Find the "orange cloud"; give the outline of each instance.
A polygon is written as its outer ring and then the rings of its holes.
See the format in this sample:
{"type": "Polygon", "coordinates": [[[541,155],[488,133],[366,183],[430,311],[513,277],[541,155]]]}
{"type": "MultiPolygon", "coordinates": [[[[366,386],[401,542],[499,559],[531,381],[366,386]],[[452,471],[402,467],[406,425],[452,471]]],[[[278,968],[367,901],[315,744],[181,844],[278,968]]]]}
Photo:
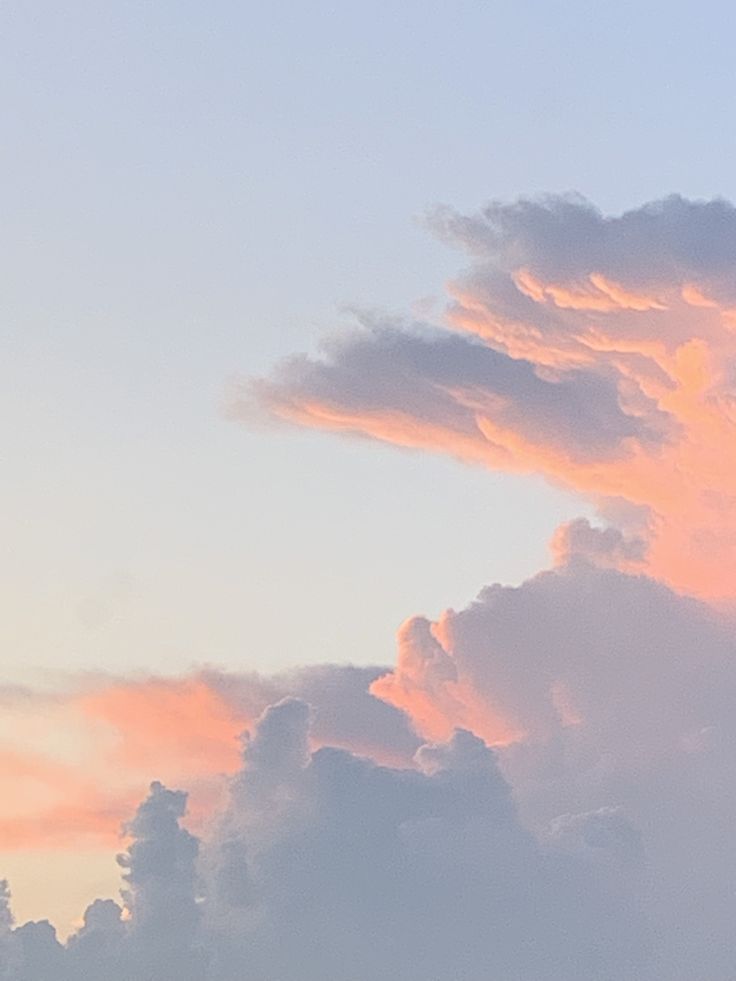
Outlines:
{"type": "Polygon", "coordinates": [[[520,738],[524,734],[465,678],[460,676],[451,653],[440,641],[442,623],[433,625],[421,618],[414,618],[403,624],[397,635],[398,649],[396,668],[371,684],[372,694],[407,713],[423,738],[433,741],[445,741],[457,727],[469,729],[494,746],[506,745],[520,738]]]}
{"type": "Polygon", "coordinates": [[[73,761],[63,762],[49,754],[0,747],[0,797],[3,802],[0,811],[0,840],[5,851],[54,847],[78,847],[81,841],[88,840],[109,846],[119,841],[121,824],[137,799],[137,792],[123,792],[119,777],[103,779],[101,771],[73,761]]]}
{"type": "Polygon", "coordinates": [[[539,474],[590,499],[605,515],[623,502],[636,521],[620,530],[648,541],[642,569],[682,591],[717,601],[736,597],[736,373],[736,210],[722,202],[699,204],[672,198],[616,218],[604,218],[585,203],[564,200],[491,207],[477,220],[449,219],[450,233],[479,259],[464,279],[451,285],[446,325],[454,332],[429,334],[378,326],[331,343],[323,360],[294,359],[250,391],[272,415],[313,427],[354,432],[396,444],[436,451],[495,469],[539,474]]]}
{"type": "Polygon", "coordinates": [[[617,310],[634,310],[639,311],[667,309],[666,305],[655,297],[632,291],[598,273],[589,274],[585,283],[578,286],[569,286],[552,283],[544,283],[535,277],[529,269],[519,269],[513,275],[513,280],[521,292],[539,304],[549,300],[556,306],[563,309],[609,312],[617,310]]]}
{"type": "Polygon", "coordinates": [[[195,826],[215,805],[222,791],[224,775],[234,772],[240,764],[239,736],[249,721],[199,676],[184,679],[100,680],[56,697],[52,708],[44,697],[25,697],[14,707],[12,723],[0,737],[0,832],[4,850],[79,847],[85,842],[110,847],[120,844],[121,827],[154,777],[192,788],[191,819],[195,826]]]}
{"type": "MultiPolygon", "coordinates": [[[[79,848],[83,842],[91,842],[95,845],[113,849],[118,848],[123,838],[121,831],[124,822],[135,807],[137,797],[133,794],[113,801],[100,800],[98,796],[92,801],[88,793],[75,803],[59,804],[40,811],[34,810],[20,816],[8,817],[0,814],[0,837],[4,851],[63,850],[79,848]]],[[[68,792],[67,797],[73,796],[68,792]]]]}
{"type": "Polygon", "coordinates": [[[153,762],[163,781],[175,782],[182,776],[208,776],[215,772],[232,772],[237,769],[240,759],[239,735],[250,722],[199,676],[179,679],[148,678],[144,680],[118,680],[96,690],[80,695],[77,700],[78,709],[86,716],[112,729],[117,740],[112,755],[118,764],[130,769],[150,768],[153,762]]]}

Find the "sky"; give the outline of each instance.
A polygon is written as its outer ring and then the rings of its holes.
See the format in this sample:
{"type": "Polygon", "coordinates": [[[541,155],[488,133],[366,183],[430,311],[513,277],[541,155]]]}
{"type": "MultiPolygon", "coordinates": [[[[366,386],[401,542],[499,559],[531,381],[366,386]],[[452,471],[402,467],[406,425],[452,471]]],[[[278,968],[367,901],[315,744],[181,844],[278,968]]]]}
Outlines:
{"type": "Polygon", "coordinates": [[[736,356],[736,188],[730,94],[735,80],[725,4],[437,3],[374,3],[5,3],[0,5],[2,329],[2,666],[0,670],[0,880],[9,877],[13,901],[0,895],[0,981],[76,981],[100,970],[107,977],[242,979],[245,968],[263,981],[332,977],[348,962],[354,981],[452,979],[726,981],[732,960],[731,780],[736,481],[730,461],[736,356]]]}
{"type": "Polygon", "coordinates": [[[441,317],[443,286],[465,260],[425,228],[422,218],[438,203],[471,210],[490,200],[574,189],[614,213],[671,192],[704,198],[733,191],[729,92],[733,69],[715,5],[627,5],[595,12],[580,4],[342,4],[130,3],[2,4],[2,111],[8,146],[2,160],[5,289],[2,298],[9,385],[3,386],[5,480],[3,588],[10,608],[2,623],[8,674],[21,681],[33,669],[182,667],[204,661],[272,668],[314,659],[384,661],[392,656],[394,630],[409,612],[463,603],[486,580],[518,581],[545,563],[547,539],[558,522],[580,512],[580,503],[536,483],[465,472],[444,460],[226,423],[228,387],[234,379],[264,372],[282,355],[315,348],[319,338],[350,323],[348,308],[441,317]],[[295,622],[280,613],[284,593],[298,606],[295,622]],[[330,619],[320,611],[337,596],[330,619]]]}

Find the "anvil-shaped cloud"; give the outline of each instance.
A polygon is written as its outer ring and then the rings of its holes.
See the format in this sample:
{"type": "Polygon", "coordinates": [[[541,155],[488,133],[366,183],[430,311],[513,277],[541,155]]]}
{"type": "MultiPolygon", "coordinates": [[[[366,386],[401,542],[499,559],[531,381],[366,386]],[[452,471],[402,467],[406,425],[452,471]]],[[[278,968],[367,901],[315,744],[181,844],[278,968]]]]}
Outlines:
{"type": "Polygon", "coordinates": [[[358,433],[401,445],[440,451],[497,469],[539,473],[588,497],[626,536],[647,541],[646,569],[678,588],[707,597],[732,597],[736,576],[736,471],[731,450],[736,434],[736,210],[726,202],[697,203],[674,196],[611,219],[603,216],[584,200],[554,197],[540,201],[492,205],[473,218],[440,211],[432,220],[444,236],[472,253],[472,269],[449,285],[450,297],[443,330],[369,323],[328,343],[321,359],[298,356],[285,361],[271,377],[248,386],[234,411],[250,414],[254,401],[272,415],[310,426],[358,433]]]}

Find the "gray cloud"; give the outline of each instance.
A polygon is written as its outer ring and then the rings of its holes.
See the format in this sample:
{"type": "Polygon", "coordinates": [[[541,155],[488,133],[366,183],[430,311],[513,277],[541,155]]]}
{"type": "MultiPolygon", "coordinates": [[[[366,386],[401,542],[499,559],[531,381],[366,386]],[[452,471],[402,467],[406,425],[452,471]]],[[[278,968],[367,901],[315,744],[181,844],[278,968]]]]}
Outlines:
{"type": "MultiPolygon", "coordinates": [[[[327,714],[338,715],[343,690],[348,718],[381,703],[365,686],[390,703],[399,693],[417,730],[444,715],[448,738],[407,740],[407,729],[395,726],[395,735],[407,753],[405,765],[382,765],[360,753],[328,745],[310,749],[321,709],[289,696],[266,708],[244,745],[243,769],[232,778],[225,810],[212,815],[200,842],[181,826],[186,797],[156,784],[128,827],[133,839],[120,863],[125,876],[122,906],[107,900],[92,904],[78,933],[62,946],[47,923],[11,928],[5,897],[0,904],[0,962],[13,981],[82,981],[87,977],[278,981],[345,976],[362,981],[388,975],[402,981],[437,978],[628,981],[633,976],[659,981],[729,981],[733,960],[731,885],[736,875],[729,842],[736,809],[735,626],[707,606],[643,577],[596,564],[580,556],[517,587],[488,586],[466,610],[448,611],[435,625],[419,619],[406,625],[396,667],[341,673],[319,668],[290,675],[294,687],[335,685],[327,714]],[[481,723],[496,716],[508,718],[518,737],[494,750],[463,728],[465,699],[481,723]]],[[[347,741],[383,715],[330,723],[347,741]]],[[[390,721],[408,716],[384,703],[390,721]]]]}
{"type": "MultiPolygon", "coordinates": [[[[432,977],[474,981],[478,978],[571,980],[622,977],[642,969],[648,953],[644,920],[601,882],[580,848],[540,842],[523,828],[492,751],[470,733],[458,730],[446,744],[423,746],[412,769],[386,768],[341,749],[308,750],[309,706],[290,698],[267,709],[246,746],[243,771],[233,779],[230,802],[197,864],[198,843],[180,825],[185,797],[155,784],[128,828],[134,839],[124,857],[126,920],[115,903],[97,901],[87,911],[83,928],[62,947],[48,924],[28,924],[7,934],[23,981],[81,981],[88,978],[223,981],[262,979],[305,981],[336,977],[366,981],[385,976],[417,981],[432,977]]],[[[606,850],[610,844],[599,837],[597,848],[606,850]]]]}
{"type": "Polygon", "coordinates": [[[620,567],[642,564],[646,554],[646,543],[643,538],[636,536],[627,536],[615,527],[594,527],[587,519],[579,518],[561,525],[557,530],[552,542],[552,549],[557,559],[568,563],[581,559],[596,564],[620,567]]]}
{"type": "Polygon", "coordinates": [[[466,216],[448,209],[437,209],[429,218],[430,225],[446,240],[460,245],[476,257],[490,259],[494,266],[510,271],[525,263],[544,276],[569,280],[600,268],[625,281],[638,284],[669,283],[676,279],[726,276],[736,288],[736,208],[727,200],[693,201],[676,194],[628,211],[619,216],[605,216],[581,195],[548,196],[535,200],[523,199],[513,203],[493,202],[476,215],[466,216]]]}
{"type": "Polygon", "coordinates": [[[314,741],[354,750],[381,760],[410,761],[420,743],[403,713],[370,694],[370,684],[386,672],[384,667],[324,664],[306,666],[268,677],[254,673],[243,674],[208,670],[202,673],[201,678],[238,712],[249,718],[260,715],[268,705],[289,696],[297,696],[314,707],[314,717],[311,730],[314,741]]]}
{"type": "Polygon", "coordinates": [[[533,444],[548,446],[574,460],[608,458],[626,451],[627,441],[655,445],[664,438],[663,419],[651,408],[651,419],[623,411],[614,382],[599,373],[574,369],[557,378],[540,376],[532,363],[505,355],[468,338],[426,331],[408,332],[374,325],[329,344],[324,361],[297,356],[284,362],[271,378],[253,384],[235,412],[247,412],[250,394],[276,415],[295,415],[300,421],[330,427],[330,418],[345,420],[345,428],[374,435],[382,429],[381,417],[392,416],[400,428],[443,432],[450,451],[453,438],[476,445],[479,459],[488,448],[489,438],[478,425],[478,417],[486,414],[503,427],[517,432],[533,444]],[[319,405],[322,420],[310,410],[319,405]]]}

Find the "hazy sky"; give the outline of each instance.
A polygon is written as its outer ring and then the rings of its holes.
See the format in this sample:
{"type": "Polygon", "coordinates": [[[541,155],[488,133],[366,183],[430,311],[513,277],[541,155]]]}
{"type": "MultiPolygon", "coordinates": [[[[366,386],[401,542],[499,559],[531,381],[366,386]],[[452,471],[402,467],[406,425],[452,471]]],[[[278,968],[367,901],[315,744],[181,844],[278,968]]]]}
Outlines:
{"type": "Polygon", "coordinates": [[[734,193],[731,103],[734,68],[720,4],[620,4],[591,11],[589,3],[418,3],[81,3],[4,3],[0,9],[0,96],[5,148],[1,161],[4,361],[2,627],[6,676],[25,677],[30,668],[183,666],[199,661],[267,667],[318,659],[384,661],[392,657],[394,629],[408,613],[464,603],[484,580],[517,581],[546,562],[545,543],[558,521],[581,512],[581,505],[539,483],[463,470],[451,462],[296,432],[258,432],[225,420],[222,410],[231,378],[265,372],[281,354],[314,349],[317,337],[350,321],[344,306],[441,317],[444,284],[468,259],[438,243],[420,219],[437,202],[471,210],[490,199],[553,191],[579,190],[605,210],[620,210],[674,189],[693,197],[734,193]]]}

